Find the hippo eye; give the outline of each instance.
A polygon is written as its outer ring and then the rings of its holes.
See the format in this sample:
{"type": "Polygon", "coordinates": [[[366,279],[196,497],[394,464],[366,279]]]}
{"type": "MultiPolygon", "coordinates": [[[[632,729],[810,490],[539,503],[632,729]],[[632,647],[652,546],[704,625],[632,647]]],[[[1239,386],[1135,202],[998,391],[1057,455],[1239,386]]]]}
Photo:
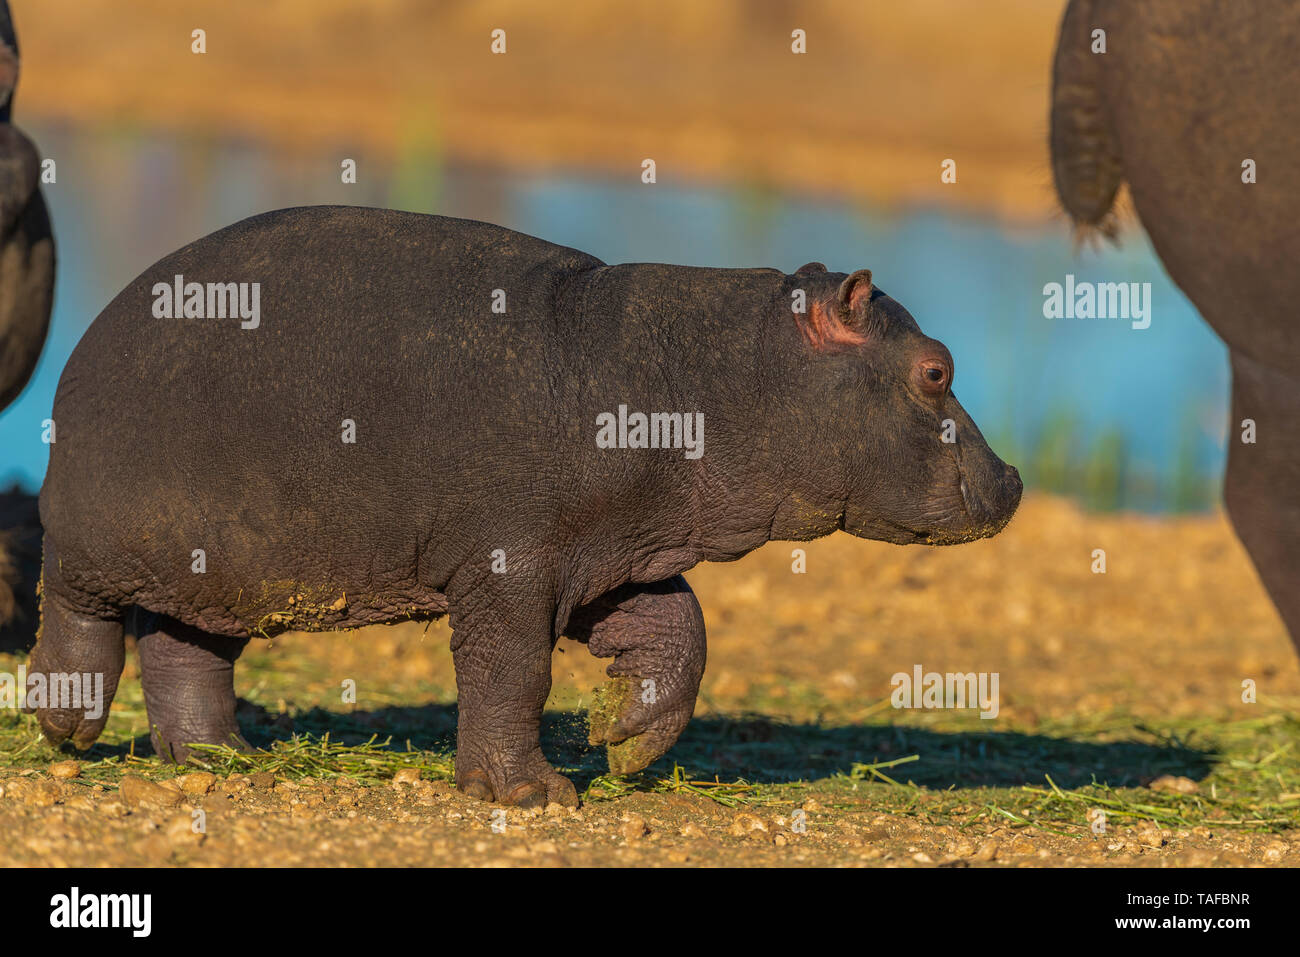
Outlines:
{"type": "Polygon", "coordinates": [[[929,395],[937,397],[945,393],[951,383],[951,374],[949,365],[943,359],[936,357],[930,357],[918,361],[914,374],[919,389],[929,395]]]}

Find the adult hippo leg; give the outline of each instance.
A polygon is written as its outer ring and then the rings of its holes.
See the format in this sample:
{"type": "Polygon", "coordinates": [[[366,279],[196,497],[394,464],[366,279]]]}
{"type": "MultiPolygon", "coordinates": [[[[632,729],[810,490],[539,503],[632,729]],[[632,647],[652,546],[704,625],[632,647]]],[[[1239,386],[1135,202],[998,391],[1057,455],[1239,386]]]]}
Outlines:
{"type": "Polygon", "coordinates": [[[642,769],[666,752],[675,742],[693,714],[706,657],[705,627],[700,606],[683,576],[648,585],[632,584],[620,587],[574,613],[566,633],[577,640],[586,642],[593,656],[615,658],[606,673],[616,680],[601,690],[601,698],[592,709],[590,742],[606,745],[610,768],[613,773],[629,773],[642,769]]]}
{"type": "Polygon", "coordinates": [[[1300,651],[1300,374],[1286,374],[1232,351],[1232,416],[1224,499],[1232,521],[1295,644],[1300,651]],[[1255,443],[1242,442],[1242,421],[1250,418],[1255,424],[1255,443]]]}
{"type": "Polygon", "coordinates": [[[251,749],[239,733],[233,677],[234,663],[249,640],[215,635],[159,615],[137,610],[138,632],[137,643],[146,708],[154,750],[162,759],[182,764],[191,754],[190,744],[228,745],[243,750],[251,749]]]}

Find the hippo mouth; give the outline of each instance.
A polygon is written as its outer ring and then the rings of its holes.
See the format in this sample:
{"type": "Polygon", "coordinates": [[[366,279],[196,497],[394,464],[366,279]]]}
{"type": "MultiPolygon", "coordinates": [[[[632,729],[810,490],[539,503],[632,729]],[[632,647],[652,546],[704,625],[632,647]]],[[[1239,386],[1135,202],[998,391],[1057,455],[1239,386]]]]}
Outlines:
{"type": "Polygon", "coordinates": [[[846,511],[841,513],[840,529],[856,537],[902,545],[918,544],[929,545],[956,543],[955,533],[927,524],[923,527],[916,527],[878,516],[861,521],[850,522],[846,511]]]}
{"type": "Polygon", "coordinates": [[[840,529],[856,536],[902,545],[915,544],[938,546],[962,544],[993,536],[1002,530],[1010,520],[1019,503],[1019,490],[1014,493],[1014,504],[1009,508],[990,505],[973,492],[960,470],[956,481],[940,496],[936,497],[933,506],[912,520],[904,522],[877,515],[851,522],[847,506],[840,514],[840,529]]]}

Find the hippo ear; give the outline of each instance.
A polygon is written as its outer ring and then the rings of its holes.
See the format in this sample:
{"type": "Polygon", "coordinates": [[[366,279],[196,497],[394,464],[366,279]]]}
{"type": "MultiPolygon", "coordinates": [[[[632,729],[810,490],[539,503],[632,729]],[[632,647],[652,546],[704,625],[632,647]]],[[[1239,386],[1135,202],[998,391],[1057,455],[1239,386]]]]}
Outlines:
{"type": "Polygon", "coordinates": [[[827,268],[823,263],[813,261],[805,264],[795,271],[795,275],[801,277],[822,274],[827,272],[827,268]]]}
{"type": "Polygon", "coordinates": [[[842,319],[846,322],[850,322],[854,316],[859,315],[862,305],[869,301],[873,290],[871,269],[859,269],[847,277],[840,285],[837,298],[842,319]]]}
{"type": "MultiPolygon", "coordinates": [[[[834,300],[828,298],[814,302],[807,316],[797,316],[800,330],[807,342],[817,350],[824,351],[860,346],[867,343],[872,333],[878,331],[873,325],[865,305],[873,292],[871,270],[861,269],[848,276],[840,285],[834,300]]],[[[796,275],[805,274],[806,265],[796,275]]]]}

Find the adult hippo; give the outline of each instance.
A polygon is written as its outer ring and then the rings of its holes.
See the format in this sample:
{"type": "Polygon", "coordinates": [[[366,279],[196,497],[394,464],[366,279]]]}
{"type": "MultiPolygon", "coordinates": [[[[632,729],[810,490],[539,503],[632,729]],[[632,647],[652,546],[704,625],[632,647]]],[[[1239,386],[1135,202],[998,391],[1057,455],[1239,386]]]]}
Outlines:
{"type": "Polygon", "coordinates": [[[1055,59],[1051,121],[1052,168],[1060,201],[1079,226],[1115,235],[1113,204],[1121,183],[1127,181],[1138,214],[1168,272],[1229,347],[1232,376],[1231,414],[1224,496],[1228,514],[1297,647],[1300,641],[1300,269],[1300,6],[1290,0],[1256,0],[1238,5],[1211,0],[1073,0],[1065,11],[1055,59]]]}
{"type": "Polygon", "coordinates": [[[4,409],[24,388],[36,365],[47,334],[52,304],[55,258],[51,224],[39,186],[40,160],[34,143],[12,124],[13,95],[19,72],[19,53],[7,0],[0,0],[0,410],[4,409]]]}

